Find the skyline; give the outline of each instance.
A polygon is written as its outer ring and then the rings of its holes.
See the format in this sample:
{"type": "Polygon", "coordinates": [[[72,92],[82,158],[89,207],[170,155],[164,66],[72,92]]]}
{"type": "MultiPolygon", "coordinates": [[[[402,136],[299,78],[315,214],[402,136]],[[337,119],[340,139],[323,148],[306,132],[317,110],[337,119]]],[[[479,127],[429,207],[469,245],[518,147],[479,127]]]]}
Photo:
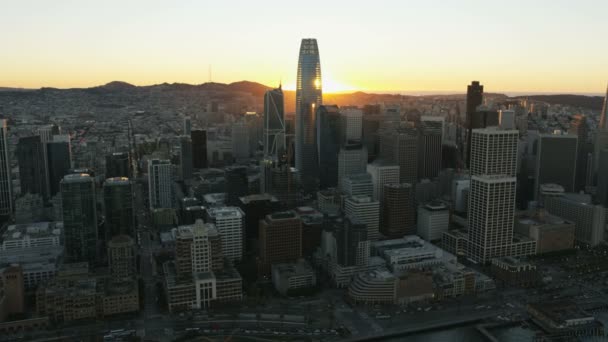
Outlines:
{"type": "Polygon", "coordinates": [[[575,4],[565,1],[539,1],[533,5],[517,0],[507,7],[479,1],[465,3],[431,1],[427,3],[387,1],[375,8],[367,8],[361,3],[321,3],[315,1],[295,14],[289,6],[278,2],[266,2],[263,11],[255,4],[244,2],[226,4],[183,2],[178,6],[154,2],[133,1],[128,3],[85,4],[62,1],[52,3],[25,1],[13,4],[0,14],[0,31],[14,33],[0,36],[5,53],[0,56],[0,63],[5,69],[0,75],[0,86],[31,88],[49,87],[70,88],[95,86],[117,80],[139,85],[179,82],[197,84],[208,82],[211,67],[211,81],[225,83],[248,80],[272,86],[282,82],[285,90],[295,90],[298,48],[302,38],[316,38],[322,52],[323,88],[326,93],[350,91],[417,93],[462,93],[470,80],[480,80],[490,92],[603,94],[608,78],[608,47],[600,43],[608,34],[608,24],[601,15],[608,10],[608,3],[588,0],[575,4]]]}

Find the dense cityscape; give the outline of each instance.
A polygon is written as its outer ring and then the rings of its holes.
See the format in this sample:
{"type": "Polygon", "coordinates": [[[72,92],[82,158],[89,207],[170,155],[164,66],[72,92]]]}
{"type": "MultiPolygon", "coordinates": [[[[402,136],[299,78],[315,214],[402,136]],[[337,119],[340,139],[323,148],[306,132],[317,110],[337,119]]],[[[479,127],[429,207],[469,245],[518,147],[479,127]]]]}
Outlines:
{"type": "Polygon", "coordinates": [[[1,89],[0,94],[0,301],[0,341],[349,341],[412,340],[513,341],[596,340],[606,336],[604,327],[608,322],[608,249],[605,235],[608,219],[608,98],[577,95],[508,96],[485,89],[482,80],[463,85],[462,94],[415,96],[371,93],[323,94],[320,50],[316,39],[301,39],[295,92],[252,82],[136,86],[118,81],[91,88],[1,89]]]}

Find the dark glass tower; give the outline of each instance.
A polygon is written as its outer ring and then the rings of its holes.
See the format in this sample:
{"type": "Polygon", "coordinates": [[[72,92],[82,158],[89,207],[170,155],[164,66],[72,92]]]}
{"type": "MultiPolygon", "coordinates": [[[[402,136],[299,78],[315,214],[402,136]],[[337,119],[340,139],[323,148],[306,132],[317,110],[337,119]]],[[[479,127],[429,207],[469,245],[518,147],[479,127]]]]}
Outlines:
{"type": "Polygon", "coordinates": [[[420,127],[418,151],[418,179],[424,179],[426,178],[431,179],[438,177],[441,168],[442,156],[442,139],[443,121],[437,120],[433,117],[422,117],[420,123],[420,127]]]}
{"type": "Polygon", "coordinates": [[[30,193],[33,194],[40,194],[46,201],[48,198],[46,176],[46,167],[44,163],[44,148],[40,136],[20,137],[17,147],[17,155],[19,168],[21,191],[22,194],[30,193]]]}
{"type": "Polygon", "coordinates": [[[467,145],[466,149],[467,153],[465,157],[467,169],[470,164],[471,140],[473,125],[473,118],[475,113],[478,106],[482,104],[483,98],[483,85],[480,84],[479,81],[474,81],[467,87],[466,108],[466,113],[467,145]]]}
{"type": "Polygon", "coordinates": [[[264,142],[264,155],[266,159],[277,160],[285,151],[285,133],[284,110],[284,98],[281,86],[279,88],[267,91],[264,97],[264,124],[263,128],[264,142]]]}
{"type": "Polygon", "coordinates": [[[192,154],[192,164],[195,169],[202,169],[208,167],[207,160],[207,131],[203,130],[191,130],[192,154]]]}
{"type": "Polygon", "coordinates": [[[336,187],[338,179],[338,154],[343,141],[343,135],[341,131],[342,126],[340,113],[338,107],[334,105],[328,106],[320,105],[317,110],[317,147],[319,178],[319,188],[324,189],[331,187],[336,187]]]}
{"type": "Polygon", "coordinates": [[[96,204],[95,185],[94,179],[87,174],[71,174],[64,177],[60,184],[61,190],[66,255],[69,262],[88,262],[93,265],[97,259],[97,247],[98,237],[96,204]]]}
{"type": "Polygon", "coordinates": [[[12,181],[10,165],[11,165],[8,144],[8,134],[7,119],[1,119],[0,122],[0,216],[7,217],[13,212],[13,202],[12,181]]]}
{"type": "Polygon", "coordinates": [[[322,87],[321,70],[319,52],[316,39],[303,39],[300,48],[297,74],[296,97],[296,110],[295,155],[296,159],[295,166],[300,172],[303,186],[306,191],[314,191],[317,186],[318,171],[316,139],[315,135],[316,131],[316,110],[322,103],[322,87]]]}
{"type": "Polygon", "coordinates": [[[105,237],[108,242],[113,236],[124,234],[135,238],[135,220],[133,208],[132,182],[127,178],[119,177],[107,179],[104,183],[103,188],[104,201],[105,223],[105,237]]]}
{"type": "Polygon", "coordinates": [[[189,136],[182,136],[180,139],[180,169],[182,180],[187,180],[192,179],[193,171],[193,158],[192,141],[189,136]]]}
{"type": "Polygon", "coordinates": [[[50,197],[55,196],[60,190],[60,183],[64,176],[68,174],[68,172],[71,167],[71,162],[70,143],[62,141],[47,142],[47,157],[49,174],[50,192],[50,197]]]}
{"type": "Polygon", "coordinates": [[[106,156],[106,178],[123,177],[131,178],[130,165],[130,160],[128,152],[117,152],[106,156]]]}

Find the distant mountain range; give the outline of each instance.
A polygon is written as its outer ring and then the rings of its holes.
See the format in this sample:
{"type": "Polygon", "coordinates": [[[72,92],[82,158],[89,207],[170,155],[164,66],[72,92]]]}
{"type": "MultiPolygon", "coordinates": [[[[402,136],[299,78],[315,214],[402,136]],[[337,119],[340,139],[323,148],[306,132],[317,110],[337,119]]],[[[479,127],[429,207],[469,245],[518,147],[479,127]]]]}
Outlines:
{"type": "MultiPolygon", "coordinates": [[[[226,84],[211,82],[195,85],[183,83],[167,83],[145,86],[137,86],[121,81],[114,81],[100,86],[85,88],[77,88],[65,89],[51,88],[31,89],[0,87],[0,92],[24,92],[47,91],[62,91],[79,90],[91,93],[122,92],[153,90],[162,91],[200,91],[237,92],[248,93],[257,97],[262,97],[266,91],[273,88],[256,82],[243,81],[226,84]]],[[[401,99],[415,97],[411,95],[368,93],[359,91],[351,93],[323,94],[324,102],[341,106],[348,105],[361,106],[366,104],[397,101],[401,99]]],[[[526,98],[532,100],[546,102],[552,104],[560,104],[586,108],[594,110],[601,110],[604,98],[597,96],[573,95],[564,94],[562,95],[535,95],[510,97],[514,99],[521,99],[526,98]]],[[[295,112],[295,91],[284,91],[286,112],[295,112]]],[[[462,99],[465,94],[455,94],[453,95],[422,95],[427,96],[446,98],[462,99]]],[[[492,94],[500,96],[502,94],[492,94]]]]}

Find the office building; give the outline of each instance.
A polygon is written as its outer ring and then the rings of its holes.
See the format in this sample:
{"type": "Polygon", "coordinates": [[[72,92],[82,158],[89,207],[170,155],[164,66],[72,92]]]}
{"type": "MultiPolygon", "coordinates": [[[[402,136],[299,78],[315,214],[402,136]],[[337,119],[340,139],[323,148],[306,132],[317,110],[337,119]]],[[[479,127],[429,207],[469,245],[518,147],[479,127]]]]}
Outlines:
{"type": "Polygon", "coordinates": [[[106,172],[105,177],[108,178],[120,177],[124,177],[131,178],[131,163],[130,156],[128,152],[116,152],[106,156],[106,172]]]}
{"type": "Polygon", "coordinates": [[[432,179],[438,177],[441,167],[442,159],[443,121],[443,117],[426,116],[421,116],[420,122],[418,152],[418,179],[432,179]]]}
{"type": "Polygon", "coordinates": [[[330,187],[336,187],[338,183],[338,161],[336,157],[340,151],[340,148],[344,140],[341,128],[342,123],[339,108],[334,105],[322,105],[317,108],[316,119],[317,154],[319,165],[319,185],[320,189],[326,189],[330,187]]]}
{"type": "MultiPolygon", "coordinates": [[[[588,159],[588,155],[593,153],[593,147],[589,140],[589,127],[586,116],[582,114],[575,114],[570,124],[570,128],[568,131],[569,134],[573,134],[578,136],[578,146],[576,168],[576,182],[575,187],[577,192],[585,189],[587,182],[587,173],[592,170],[587,168],[588,159]]],[[[593,176],[589,178],[592,180],[593,176]]]]}
{"type": "Polygon", "coordinates": [[[264,96],[263,138],[264,148],[264,158],[273,161],[277,161],[286,152],[285,137],[286,127],[284,117],[284,98],[281,86],[279,88],[267,91],[264,96]]]}
{"type": "Polygon", "coordinates": [[[185,136],[189,136],[191,135],[192,125],[191,117],[187,116],[186,115],[183,119],[182,135],[185,136]]]}
{"type": "Polygon", "coordinates": [[[68,171],[71,167],[71,151],[69,142],[61,141],[51,141],[46,144],[48,167],[47,165],[49,176],[49,183],[50,197],[54,196],[61,190],[59,185],[64,176],[68,174],[68,171]]]}
{"type": "Polygon", "coordinates": [[[519,133],[517,130],[502,130],[495,128],[488,128],[484,129],[476,129],[472,130],[470,157],[470,170],[471,176],[482,175],[502,175],[512,177],[516,177],[517,167],[517,156],[519,133]]]}
{"type": "Polygon", "coordinates": [[[366,171],[368,157],[367,148],[363,146],[360,142],[354,142],[350,141],[340,148],[338,155],[338,166],[337,185],[339,186],[344,178],[348,176],[367,172],[366,171]]]}
{"type": "Polygon", "coordinates": [[[345,215],[357,220],[357,221],[366,225],[368,240],[377,240],[380,236],[379,223],[380,225],[380,203],[367,196],[355,196],[346,199],[344,203],[344,211],[345,215]]]}
{"type": "Polygon", "coordinates": [[[185,181],[192,179],[193,173],[193,163],[192,156],[193,158],[192,142],[190,136],[181,136],[180,139],[180,171],[181,179],[185,181]]]}
{"type": "Polygon", "coordinates": [[[47,187],[46,170],[43,145],[39,135],[19,138],[16,154],[18,159],[21,194],[38,194],[42,196],[44,200],[48,199],[47,187]]]}
{"type": "Polygon", "coordinates": [[[515,123],[515,117],[516,115],[514,110],[503,110],[505,109],[498,111],[499,121],[499,127],[504,130],[512,130],[517,129],[515,123]]]}
{"type": "Polygon", "coordinates": [[[104,238],[108,240],[114,236],[124,234],[134,238],[136,237],[136,229],[133,196],[132,182],[127,178],[116,177],[107,179],[104,183],[103,188],[104,203],[105,223],[105,234],[104,238]]]}
{"type": "Polygon", "coordinates": [[[602,110],[599,117],[599,123],[598,130],[607,131],[608,131],[608,86],[606,92],[606,93],[603,104],[602,110]]]}
{"type": "Polygon", "coordinates": [[[550,197],[545,199],[545,207],[547,212],[572,222],[575,224],[575,238],[578,243],[595,246],[601,243],[604,239],[606,220],[606,208],[600,205],[593,204],[589,195],[571,193],[567,193],[559,197],[550,197]]]}
{"type": "Polygon", "coordinates": [[[87,174],[73,174],[65,176],[61,183],[61,193],[65,239],[65,247],[67,260],[71,262],[88,262],[91,266],[95,263],[97,258],[98,228],[96,204],[96,195],[94,179],[87,174]]]}
{"type": "Polygon", "coordinates": [[[13,193],[12,184],[11,165],[8,142],[8,120],[2,118],[0,121],[0,216],[5,217],[12,215],[13,209],[13,193]]]}
{"type": "Polygon", "coordinates": [[[450,216],[448,208],[443,204],[439,202],[432,202],[418,207],[417,226],[417,234],[426,241],[432,241],[441,240],[444,232],[447,232],[449,227],[449,222],[450,216]]]}
{"type": "Polygon", "coordinates": [[[362,195],[372,197],[373,199],[373,188],[372,178],[370,174],[366,172],[362,172],[364,173],[353,174],[346,177],[342,179],[340,190],[346,197],[362,195]]]}
{"type": "Polygon", "coordinates": [[[154,159],[148,161],[148,170],[149,204],[150,209],[163,208],[172,208],[173,206],[172,178],[171,165],[169,160],[164,160],[154,159]]]}
{"type": "Polygon", "coordinates": [[[295,262],[291,263],[281,263],[272,265],[271,269],[272,271],[272,281],[275,288],[280,294],[285,295],[304,289],[309,289],[316,286],[316,273],[309,263],[303,259],[299,259],[295,262]]]}
{"type": "Polygon", "coordinates": [[[207,130],[191,130],[192,155],[192,161],[194,169],[202,169],[208,167],[207,154],[207,130]]]}
{"type": "Polygon", "coordinates": [[[577,135],[545,134],[541,134],[538,141],[537,157],[535,175],[535,187],[537,196],[541,184],[553,183],[562,186],[566,192],[573,192],[575,188],[578,142],[577,135]]]}
{"type": "Polygon", "coordinates": [[[412,185],[407,183],[393,183],[384,185],[383,199],[381,203],[381,220],[380,225],[382,234],[387,237],[392,238],[397,238],[416,233],[416,217],[414,193],[414,189],[412,185]]]}
{"type": "Polygon", "coordinates": [[[284,212],[277,212],[266,216],[260,223],[260,255],[258,267],[258,275],[270,275],[271,271],[271,265],[281,263],[296,262],[302,255],[302,221],[295,211],[286,211],[284,212]]]}
{"type": "Polygon", "coordinates": [[[241,121],[233,124],[231,128],[232,150],[232,155],[236,163],[237,162],[244,162],[248,159],[250,155],[249,138],[249,131],[247,126],[245,122],[241,121]]]}
{"type": "Polygon", "coordinates": [[[226,202],[228,205],[235,206],[239,204],[239,198],[248,195],[248,182],[247,167],[243,166],[232,166],[225,168],[226,190],[226,202]]]}
{"type": "Polygon", "coordinates": [[[608,207],[608,149],[600,150],[599,162],[597,178],[596,197],[597,202],[604,206],[604,207],[608,207]]]}
{"type": "Polygon", "coordinates": [[[418,130],[412,127],[403,126],[396,129],[390,127],[386,129],[380,138],[380,156],[388,162],[399,166],[399,179],[398,183],[406,183],[415,184],[418,179],[418,160],[419,134],[418,130]]]}
{"type": "Polygon", "coordinates": [[[267,215],[279,210],[280,208],[280,202],[276,197],[267,193],[262,194],[256,194],[240,197],[240,201],[239,206],[244,213],[245,219],[245,237],[247,241],[247,249],[252,248],[250,241],[255,240],[257,241],[259,237],[259,222],[267,215]]]}
{"type": "Polygon", "coordinates": [[[207,217],[209,222],[214,224],[222,239],[222,250],[225,257],[234,263],[238,262],[242,259],[244,248],[244,242],[245,229],[244,225],[245,221],[245,215],[239,207],[218,207],[207,209],[207,217]]]}
{"type": "Polygon", "coordinates": [[[340,112],[342,123],[342,130],[344,138],[343,142],[352,141],[362,141],[363,127],[363,111],[359,109],[355,108],[343,108],[340,112]]]}
{"type": "Polygon", "coordinates": [[[400,167],[397,165],[393,165],[386,163],[382,161],[376,161],[373,163],[367,165],[367,173],[371,175],[373,187],[373,200],[381,200],[385,197],[383,195],[384,189],[384,185],[389,184],[400,183],[400,170],[399,172],[400,167]]]}
{"type": "MultiPolygon", "coordinates": [[[[511,252],[511,246],[513,238],[513,224],[515,209],[515,193],[516,181],[514,177],[495,175],[488,175],[478,176],[471,176],[471,187],[469,195],[468,221],[469,227],[469,257],[478,262],[483,263],[489,262],[493,257],[508,256],[511,252]]],[[[471,163],[472,168],[476,165],[475,149],[473,151],[471,163]]]]}
{"type": "Polygon", "coordinates": [[[15,200],[15,219],[16,223],[20,224],[25,223],[30,223],[44,221],[46,217],[46,210],[44,206],[44,201],[42,196],[37,194],[36,195],[28,193],[23,195],[15,200]]]}
{"type": "Polygon", "coordinates": [[[483,85],[480,84],[479,81],[474,81],[469,85],[467,86],[466,107],[466,112],[467,144],[466,142],[467,150],[466,157],[465,159],[467,168],[470,168],[471,142],[472,136],[473,122],[473,118],[474,114],[477,110],[477,107],[481,105],[483,101],[483,85]]]}
{"type": "Polygon", "coordinates": [[[301,179],[305,190],[309,192],[313,192],[317,189],[318,169],[317,143],[315,133],[317,127],[316,118],[316,110],[322,103],[322,87],[321,70],[318,45],[316,39],[302,39],[299,55],[296,88],[296,97],[295,152],[295,166],[301,174],[301,179]]]}
{"type": "Polygon", "coordinates": [[[551,214],[542,209],[519,213],[515,221],[515,227],[514,231],[525,236],[528,236],[536,241],[536,254],[541,254],[569,250],[574,248],[575,234],[575,226],[574,222],[569,221],[557,216],[551,214]]]}
{"type": "Polygon", "coordinates": [[[137,273],[136,262],[136,256],[135,243],[134,239],[127,235],[114,235],[107,245],[107,250],[108,264],[111,277],[115,280],[118,281],[135,277],[137,273]]]}

